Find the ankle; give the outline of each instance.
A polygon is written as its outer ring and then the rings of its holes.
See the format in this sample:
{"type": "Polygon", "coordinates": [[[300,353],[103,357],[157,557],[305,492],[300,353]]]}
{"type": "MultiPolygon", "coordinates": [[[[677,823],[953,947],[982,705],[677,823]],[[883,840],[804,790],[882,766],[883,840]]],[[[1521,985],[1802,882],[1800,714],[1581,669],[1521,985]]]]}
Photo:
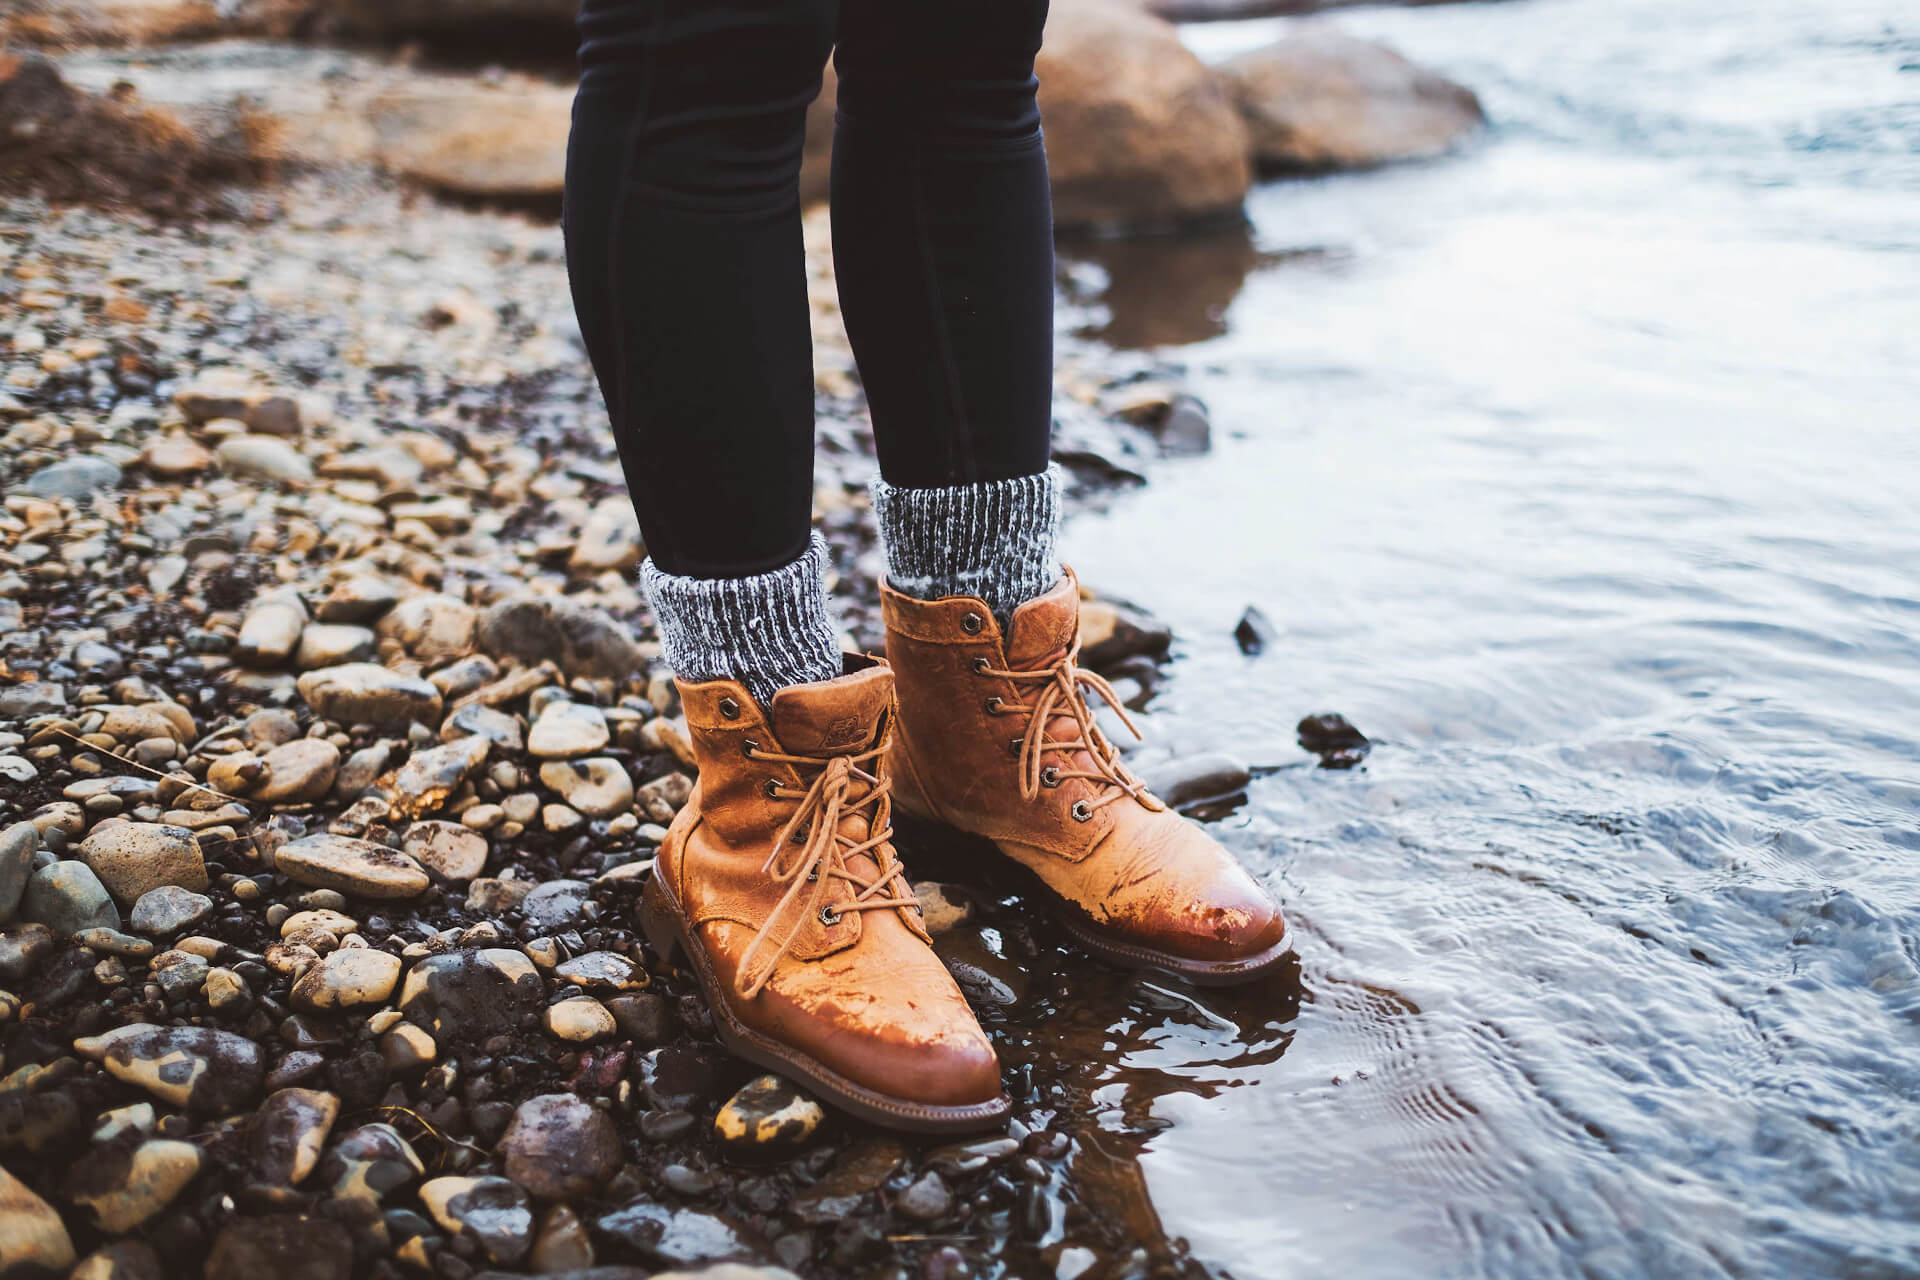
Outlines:
{"type": "Polygon", "coordinates": [[[895,590],[924,600],[966,595],[984,600],[1005,627],[1014,609],[1053,586],[1062,575],[1055,548],[1060,516],[1060,471],[1053,467],[1030,476],[935,488],[899,488],[876,478],[871,491],[888,563],[887,581],[895,590]]]}

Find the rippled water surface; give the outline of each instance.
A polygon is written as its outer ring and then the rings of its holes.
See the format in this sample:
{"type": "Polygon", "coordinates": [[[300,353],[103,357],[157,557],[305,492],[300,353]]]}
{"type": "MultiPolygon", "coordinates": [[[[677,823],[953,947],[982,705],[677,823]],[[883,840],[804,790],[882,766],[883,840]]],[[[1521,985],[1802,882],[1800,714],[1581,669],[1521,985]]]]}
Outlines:
{"type": "MultiPolygon", "coordinates": [[[[1236,1276],[1469,1275],[1920,1275],[1920,287],[1920,11],[1905,0],[1520,0],[1515,3],[1341,13],[1340,20],[1478,88],[1497,126],[1485,141],[1441,162],[1259,190],[1251,233],[1102,253],[1111,306],[1094,324],[1113,340],[1178,350],[1214,411],[1216,448],[1070,530],[1070,556],[1092,582],[1122,586],[1177,626],[1184,657],[1154,707],[1155,732],[1171,745],[1229,749],[1271,769],[1218,830],[1286,901],[1300,939],[1305,997],[1292,1004],[1122,987],[1086,1011],[1113,1049],[1088,1086],[1140,1156],[1151,1213],[1211,1271],[1236,1276]],[[1291,741],[1294,720],[1323,708],[1342,711],[1379,743],[1358,771],[1323,771],[1291,741]],[[1243,657],[1229,632],[1251,602],[1284,633],[1262,657],[1243,657]]],[[[1209,59],[1270,39],[1277,22],[1190,30],[1209,59]]]]}

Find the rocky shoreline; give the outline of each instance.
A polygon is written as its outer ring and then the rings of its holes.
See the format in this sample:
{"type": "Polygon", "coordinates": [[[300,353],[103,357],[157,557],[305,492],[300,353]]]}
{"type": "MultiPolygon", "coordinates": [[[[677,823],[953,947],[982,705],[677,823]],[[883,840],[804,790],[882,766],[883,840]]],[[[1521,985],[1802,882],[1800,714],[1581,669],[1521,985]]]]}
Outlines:
{"type": "MultiPolygon", "coordinates": [[[[631,922],[652,850],[692,783],[685,733],[632,570],[643,551],[567,305],[556,228],[533,218],[449,207],[363,172],[353,181],[228,192],[250,216],[181,225],[27,199],[0,203],[0,256],[12,325],[0,356],[0,1195],[0,1274],[165,1275],[332,1277],[679,1267],[731,1260],[812,1275],[1156,1274],[1185,1267],[1138,1191],[1110,1195],[1109,1151],[1091,1159],[1085,1044],[1058,1030],[1060,1000],[1101,976],[992,885],[924,884],[943,951],[1002,1045],[1019,1119],[1006,1136],[928,1148],[850,1123],[719,1051],[694,985],[650,954],[631,922]]],[[[1137,479],[1158,455],[1205,447],[1206,417],[1163,368],[1064,340],[1056,440],[1079,504],[1137,479]]],[[[821,439],[817,489],[851,646],[877,646],[874,534],[863,487],[875,469],[818,216],[810,220],[821,439]]],[[[1087,601],[1092,658],[1137,703],[1148,696],[1169,636],[1126,605],[1087,601]]],[[[1189,798],[1245,782],[1215,760],[1183,784],[1189,798]]]]}

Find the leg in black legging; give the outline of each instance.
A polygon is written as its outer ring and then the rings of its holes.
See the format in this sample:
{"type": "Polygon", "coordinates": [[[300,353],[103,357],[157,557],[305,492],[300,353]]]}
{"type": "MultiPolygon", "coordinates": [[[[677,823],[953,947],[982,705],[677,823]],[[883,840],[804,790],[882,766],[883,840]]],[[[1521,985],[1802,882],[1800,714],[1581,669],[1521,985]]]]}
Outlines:
{"type": "Polygon", "coordinates": [[[581,19],[581,75],[568,154],[564,223],[569,272],[583,335],[605,398],[650,557],[664,573],[705,578],[739,578],[791,563],[808,549],[812,494],[813,398],[810,327],[797,187],[806,107],[816,94],[835,25],[834,0],[585,0],[581,19]]]}
{"type": "Polygon", "coordinates": [[[869,401],[883,475],[895,487],[933,487],[1034,475],[1047,466],[1051,414],[1053,255],[1050,199],[1033,70],[1047,11],[1045,0],[842,0],[836,67],[840,79],[832,183],[834,249],[843,314],[869,401]]]}

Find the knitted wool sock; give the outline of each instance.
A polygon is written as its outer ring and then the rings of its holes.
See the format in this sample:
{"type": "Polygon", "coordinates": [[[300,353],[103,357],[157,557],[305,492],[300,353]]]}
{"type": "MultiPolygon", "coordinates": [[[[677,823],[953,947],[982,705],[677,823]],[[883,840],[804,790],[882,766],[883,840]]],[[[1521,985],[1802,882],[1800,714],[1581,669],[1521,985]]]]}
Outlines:
{"type": "Polygon", "coordinates": [[[789,564],[764,573],[740,578],[703,579],[664,573],[649,558],[642,564],[642,581],[655,613],[667,662],[680,679],[691,682],[719,679],[738,679],[764,708],[783,686],[833,679],[843,673],[840,648],[827,611],[824,572],[827,550],[824,540],[815,533],[806,552],[789,564]]]}
{"type": "Polygon", "coordinates": [[[976,597],[986,602],[1005,627],[1015,607],[1047,591],[1062,575],[1054,550],[1060,515],[1061,474],[1056,466],[1037,474],[996,481],[937,488],[896,488],[877,478],[872,485],[872,499],[885,547],[889,585],[905,594],[930,600],[959,595],[976,597]]]}

